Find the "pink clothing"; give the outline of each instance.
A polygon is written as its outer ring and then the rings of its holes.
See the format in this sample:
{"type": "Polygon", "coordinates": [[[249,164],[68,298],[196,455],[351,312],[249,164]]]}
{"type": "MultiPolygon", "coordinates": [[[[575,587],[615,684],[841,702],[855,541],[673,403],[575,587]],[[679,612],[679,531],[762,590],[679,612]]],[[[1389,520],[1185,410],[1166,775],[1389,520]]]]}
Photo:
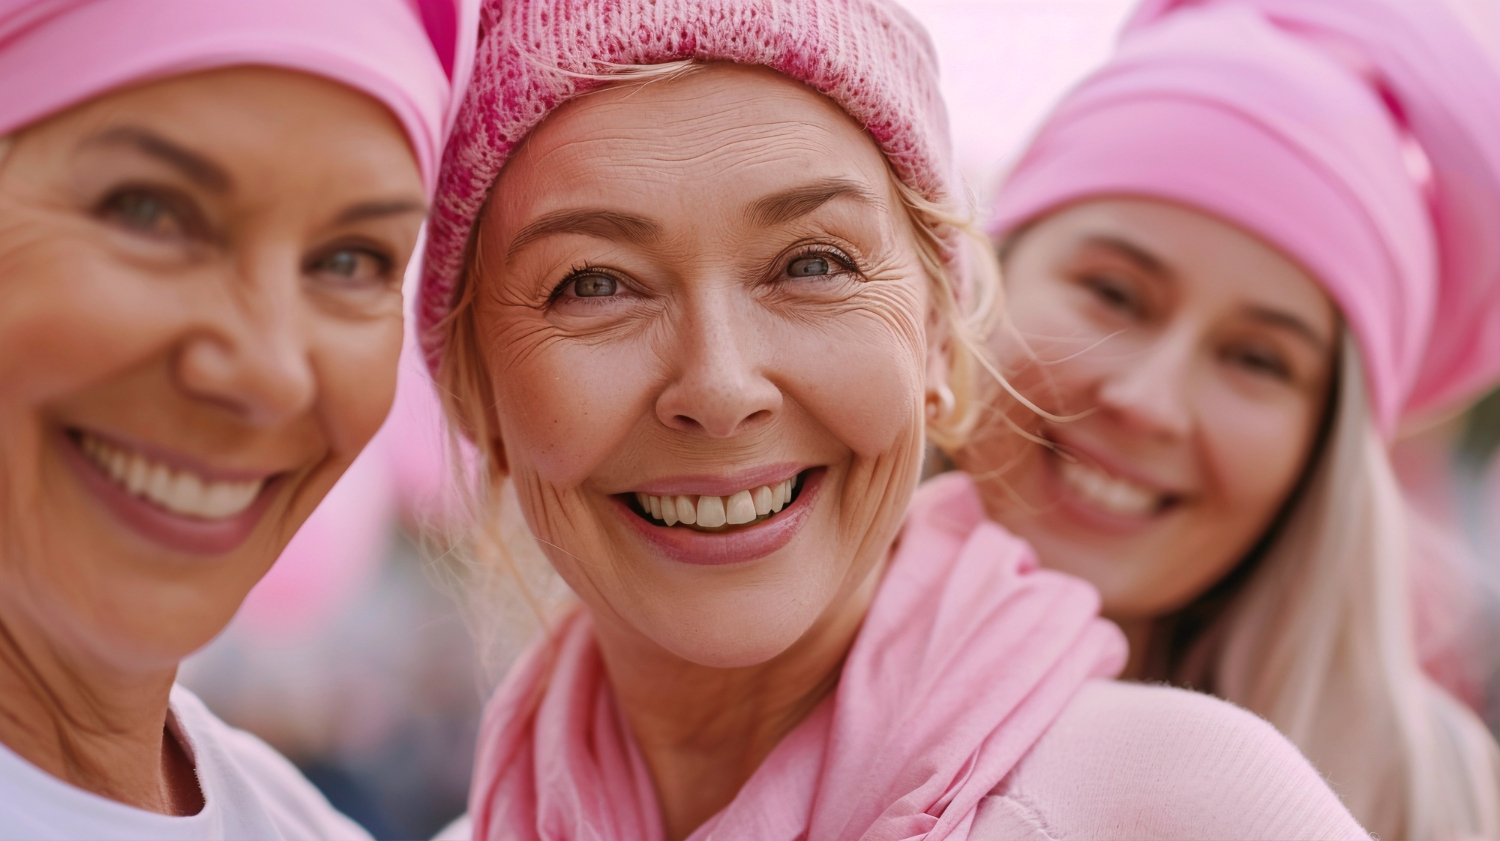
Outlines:
{"type": "Polygon", "coordinates": [[[466,82],[477,24],[477,0],[0,0],[0,136],[114,89],[190,73],[239,65],[273,66],[322,76],[368,94],[385,105],[399,119],[413,148],[425,184],[433,190],[445,131],[455,107],[453,92],[466,82]]]}
{"type": "Polygon", "coordinates": [[[992,232],[1002,235],[1067,204],[1094,197],[1139,196],[1176,202],[1220,217],[1263,238],[1305,267],[1332,295],[1360,344],[1375,416],[1388,436],[1402,420],[1452,408],[1500,379],[1500,180],[1500,69],[1441,4],[1423,0],[1147,0],[1128,24],[1116,57],[1063,100],[1000,191],[992,232]]]}
{"type": "MultiPolygon", "coordinates": [[[[979,805],[1006,778],[1089,679],[1115,676],[1124,664],[1125,644],[1117,628],[1097,617],[1098,597],[1088,584],[1038,567],[1026,546],[984,518],[978,495],[966,476],[951,473],[919,490],[893,557],[833,694],[777,746],[729,805],[692,834],[693,839],[969,838],[979,805]]],[[[470,804],[477,839],[658,839],[664,835],[654,786],[615,702],[587,615],[574,614],[559,631],[555,661],[538,645],[493,698],[482,725],[470,804]]]]}
{"type": "Polygon", "coordinates": [[[1031,841],[1068,839],[1369,839],[1317,772],[1288,740],[1263,719],[1211,696],[1171,688],[1110,681],[1091,681],[1082,689],[1040,741],[995,792],[980,803],[972,834],[974,838],[1031,841]]]}
{"type": "Polygon", "coordinates": [[[946,112],[938,88],[937,57],[924,29],[892,0],[539,0],[483,0],[483,28],[473,76],[445,156],[437,200],[431,221],[418,314],[427,362],[436,370],[445,336],[437,327],[451,309],[474,223],[507,159],[541,121],[558,106],[604,83],[597,77],[621,65],[653,65],[684,59],[762,65],[808,85],[838,104],[876,139],[899,178],[928,199],[941,202],[955,189],[946,112]]]}

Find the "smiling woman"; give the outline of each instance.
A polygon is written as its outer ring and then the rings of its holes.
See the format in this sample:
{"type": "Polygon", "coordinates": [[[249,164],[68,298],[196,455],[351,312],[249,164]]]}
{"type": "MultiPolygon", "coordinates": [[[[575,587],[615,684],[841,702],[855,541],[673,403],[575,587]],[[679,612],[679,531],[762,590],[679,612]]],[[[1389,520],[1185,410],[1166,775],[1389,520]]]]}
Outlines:
{"type": "Polygon", "coordinates": [[[1147,0],[1128,25],[1117,56],[1062,101],[1011,174],[997,201],[995,232],[1005,262],[1010,322],[991,337],[997,358],[1029,405],[996,389],[993,419],[955,459],[981,481],[988,512],[1035,546],[1043,565],[1089,579],[1132,642],[1128,679],[1191,686],[1253,709],[1286,733],[1330,780],[1362,823],[1385,839],[1500,836],[1500,751],[1477,718],[1421,672],[1406,584],[1440,572],[1409,539],[1388,448],[1394,437],[1500,382],[1500,254],[1487,232],[1500,227],[1500,73],[1442,6],[1421,0],[1147,0]]]}
{"type": "MultiPolygon", "coordinates": [[[[424,343],[454,424],[480,448],[478,501],[492,503],[509,484],[548,560],[579,600],[496,692],[482,728],[470,809],[477,838],[669,838],[1042,837],[1059,827],[1080,837],[1360,837],[1358,828],[1306,764],[1273,732],[1220,703],[1169,690],[1138,690],[1104,682],[1124,661],[1119,631],[1098,619],[1096,593],[1079,581],[1037,569],[1026,547],[983,518],[973,486],[959,477],[916,490],[927,438],[961,439],[971,408],[969,348],[995,281],[984,248],[965,253],[967,220],[956,199],[933,60],[925,35],[899,8],[884,2],[642,0],[610,7],[564,0],[489,3],[491,23],[444,167],[423,278],[424,343]],[[1160,772],[1162,803],[1143,802],[1113,765],[1076,759],[1128,755],[1160,772]],[[1224,794],[1171,810],[1176,782],[1224,794]],[[1147,747],[1142,728],[1169,736],[1147,747]]],[[[493,557],[494,508],[480,507],[476,556],[493,557]]]]}
{"type": "Polygon", "coordinates": [[[379,427],[391,402],[402,332],[400,281],[421,224],[449,97],[441,45],[404,2],[359,3],[362,25],[346,25],[355,5],[142,3],[111,1],[58,8],[27,2],[0,4],[0,78],[6,79],[0,127],[8,135],[0,165],[0,838],[358,837],[361,833],[267,746],[222,724],[174,681],[179,662],[220,631],[302,522],[379,427]],[[366,51],[383,55],[381,66],[346,59],[366,51]]]}

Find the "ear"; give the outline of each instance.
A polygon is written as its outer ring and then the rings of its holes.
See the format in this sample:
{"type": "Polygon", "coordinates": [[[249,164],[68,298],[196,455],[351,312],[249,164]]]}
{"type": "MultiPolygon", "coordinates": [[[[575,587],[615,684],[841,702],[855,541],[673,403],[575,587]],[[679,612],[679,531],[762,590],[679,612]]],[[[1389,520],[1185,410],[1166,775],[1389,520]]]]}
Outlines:
{"type": "Polygon", "coordinates": [[[488,450],[488,467],[494,477],[501,479],[509,477],[508,458],[506,454],[502,438],[498,434],[490,439],[488,450]]]}
{"type": "Polygon", "coordinates": [[[950,377],[953,366],[953,357],[951,340],[944,330],[939,329],[928,332],[935,339],[928,344],[926,364],[925,391],[930,393],[942,387],[950,387],[950,377]]]}
{"type": "Polygon", "coordinates": [[[482,382],[479,392],[483,401],[483,430],[466,430],[466,434],[474,441],[484,440],[485,445],[482,449],[486,458],[486,469],[494,479],[503,479],[508,477],[510,471],[495,397],[488,376],[481,376],[482,382]]]}

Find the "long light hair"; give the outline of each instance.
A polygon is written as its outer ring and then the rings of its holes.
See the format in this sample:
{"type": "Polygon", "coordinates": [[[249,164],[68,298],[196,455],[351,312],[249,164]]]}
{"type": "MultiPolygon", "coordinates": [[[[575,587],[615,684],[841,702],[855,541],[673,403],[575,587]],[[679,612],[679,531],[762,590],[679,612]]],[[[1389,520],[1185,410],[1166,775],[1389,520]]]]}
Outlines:
{"type": "MultiPolygon", "coordinates": [[[[492,264],[478,236],[485,215],[482,211],[471,235],[465,265],[452,310],[438,327],[447,337],[435,382],[451,434],[450,444],[461,503],[468,511],[460,532],[447,536],[435,571],[463,609],[486,667],[495,676],[517,652],[517,642],[545,630],[561,605],[572,602],[544,560],[523,521],[505,470],[492,408],[496,404],[474,310],[479,278],[503,267],[492,264]]],[[[972,431],[982,403],[976,388],[983,341],[997,315],[1001,297],[999,273],[989,241],[966,209],[966,197],[954,195],[942,201],[927,199],[891,172],[890,176],[898,207],[910,225],[919,261],[930,282],[933,322],[929,324],[929,341],[945,345],[949,359],[948,386],[954,396],[953,407],[945,416],[925,422],[928,438],[941,446],[957,446],[972,431]]],[[[671,81],[699,71],[707,65],[693,59],[649,65],[611,65],[605,73],[587,76],[611,87],[671,81]]]]}
{"type": "Polygon", "coordinates": [[[1345,333],[1336,389],[1323,439],[1300,486],[1262,546],[1216,589],[1175,615],[1159,621],[1148,676],[1209,691],[1261,715],[1295,743],[1327,778],[1359,821],[1384,839],[1500,838],[1500,751],[1477,717],[1423,674],[1415,648],[1407,583],[1412,554],[1406,531],[1405,505],[1385,445],[1372,421],[1358,347],[1345,333]]]}

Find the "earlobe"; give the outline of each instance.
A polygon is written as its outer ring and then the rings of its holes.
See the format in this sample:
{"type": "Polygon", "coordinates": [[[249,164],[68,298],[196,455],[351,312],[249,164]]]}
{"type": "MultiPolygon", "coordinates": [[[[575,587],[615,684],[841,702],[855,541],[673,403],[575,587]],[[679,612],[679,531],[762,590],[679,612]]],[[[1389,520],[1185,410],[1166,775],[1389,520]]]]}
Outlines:
{"type": "Polygon", "coordinates": [[[496,437],[489,440],[490,466],[497,478],[506,478],[509,474],[508,462],[505,452],[503,442],[500,438],[496,437]]]}
{"type": "Polygon", "coordinates": [[[934,423],[943,421],[952,416],[956,406],[956,400],[953,392],[946,382],[939,382],[936,387],[928,390],[926,401],[926,415],[929,422],[934,423]]]}

